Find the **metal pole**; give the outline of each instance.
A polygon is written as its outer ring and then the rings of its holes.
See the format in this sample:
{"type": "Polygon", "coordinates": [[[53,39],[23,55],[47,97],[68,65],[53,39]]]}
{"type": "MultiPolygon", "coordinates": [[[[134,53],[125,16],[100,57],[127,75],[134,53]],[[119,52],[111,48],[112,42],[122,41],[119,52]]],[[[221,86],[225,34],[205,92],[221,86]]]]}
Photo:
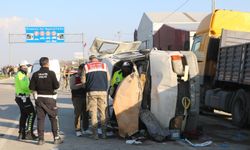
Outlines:
{"type": "Polygon", "coordinates": [[[9,65],[11,65],[12,61],[12,57],[11,54],[12,56],[11,47],[10,36],[10,32],[9,34],[8,41],[9,55],[9,65]]]}
{"type": "Polygon", "coordinates": [[[119,42],[121,39],[121,31],[119,31],[117,32],[118,40],[119,42]]]}
{"type": "Polygon", "coordinates": [[[212,13],[215,9],[215,0],[212,0],[212,13]]]}
{"type": "Polygon", "coordinates": [[[83,52],[83,59],[84,61],[84,56],[85,48],[84,37],[84,33],[82,33],[82,40],[83,52]]]}
{"type": "MultiPolygon", "coordinates": [[[[27,44],[26,41],[17,41],[14,39],[18,36],[24,36],[27,34],[13,34],[9,33],[8,36],[9,36],[8,39],[8,44],[9,56],[6,57],[9,57],[7,61],[9,61],[9,64],[13,63],[12,62],[12,52],[13,54],[12,49],[12,44],[27,44]]],[[[77,36],[77,40],[78,38],[77,42],[76,40],[70,41],[67,42],[67,40],[63,43],[70,43],[75,44],[73,43],[82,44],[83,52],[83,56],[84,58],[85,44],[84,33],[73,33],[71,34],[63,34],[66,35],[77,36]]]]}

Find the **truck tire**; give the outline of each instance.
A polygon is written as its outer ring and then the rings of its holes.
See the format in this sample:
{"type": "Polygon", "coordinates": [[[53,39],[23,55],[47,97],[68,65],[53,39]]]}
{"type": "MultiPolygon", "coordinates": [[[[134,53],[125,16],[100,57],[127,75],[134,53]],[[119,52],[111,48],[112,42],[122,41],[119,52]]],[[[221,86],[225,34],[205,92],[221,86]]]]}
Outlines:
{"type": "Polygon", "coordinates": [[[166,129],[161,126],[159,122],[153,114],[148,110],[141,110],[140,113],[140,118],[141,120],[145,125],[149,134],[153,139],[154,140],[158,142],[161,142],[165,140],[167,136],[169,136],[170,133],[166,129]]]}
{"type": "Polygon", "coordinates": [[[244,90],[241,89],[237,91],[233,99],[232,104],[231,110],[232,116],[232,120],[233,124],[241,128],[246,126],[247,122],[248,115],[247,112],[247,99],[246,94],[244,90]]]}

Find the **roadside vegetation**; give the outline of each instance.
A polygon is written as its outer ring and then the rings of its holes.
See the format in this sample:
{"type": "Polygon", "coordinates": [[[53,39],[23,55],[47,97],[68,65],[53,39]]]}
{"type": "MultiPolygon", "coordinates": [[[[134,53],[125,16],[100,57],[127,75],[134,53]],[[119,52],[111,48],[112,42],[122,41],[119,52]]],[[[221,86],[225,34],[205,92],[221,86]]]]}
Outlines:
{"type": "Polygon", "coordinates": [[[5,75],[1,74],[0,75],[0,80],[3,79],[7,78],[5,75]]]}

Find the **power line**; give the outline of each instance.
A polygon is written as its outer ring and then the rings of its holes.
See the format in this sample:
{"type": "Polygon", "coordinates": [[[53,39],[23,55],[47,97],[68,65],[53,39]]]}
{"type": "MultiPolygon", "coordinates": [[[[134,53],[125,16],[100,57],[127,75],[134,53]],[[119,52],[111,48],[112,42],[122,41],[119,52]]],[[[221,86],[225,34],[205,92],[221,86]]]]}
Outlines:
{"type": "Polygon", "coordinates": [[[175,13],[185,5],[191,0],[187,0],[184,2],[171,13],[167,16],[164,18],[163,18],[161,22],[165,22],[164,21],[175,13]]]}

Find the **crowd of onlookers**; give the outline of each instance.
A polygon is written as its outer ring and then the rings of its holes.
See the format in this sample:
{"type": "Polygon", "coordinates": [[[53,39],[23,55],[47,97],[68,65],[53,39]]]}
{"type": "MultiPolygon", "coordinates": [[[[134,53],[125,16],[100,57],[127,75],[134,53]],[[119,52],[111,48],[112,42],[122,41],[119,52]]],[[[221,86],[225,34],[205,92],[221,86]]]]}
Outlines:
{"type": "Polygon", "coordinates": [[[14,76],[17,71],[18,71],[18,67],[9,65],[7,66],[3,66],[1,69],[1,74],[6,77],[10,77],[14,76]]]}

